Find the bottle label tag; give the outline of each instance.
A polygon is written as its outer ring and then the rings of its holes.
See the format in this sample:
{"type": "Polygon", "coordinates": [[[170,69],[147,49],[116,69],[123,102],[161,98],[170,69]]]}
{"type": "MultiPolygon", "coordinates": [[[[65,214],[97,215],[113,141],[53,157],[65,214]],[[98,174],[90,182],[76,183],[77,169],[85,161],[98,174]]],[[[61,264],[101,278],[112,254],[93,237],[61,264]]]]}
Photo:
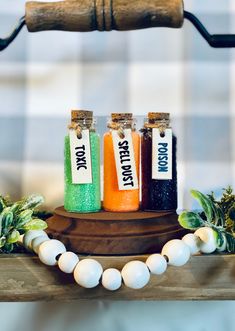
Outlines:
{"type": "Polygon", "coordinates": [[[166,128],[164,137],[161,137],[159,128],[153,128],[152,131],[152,179],[164,180],[168,180],[172,179],[172,129],[167,129],[166,128]]]}
{"type": "Polygon", "coordinates": [[[81,139],[78,138],[75,130],[70,130],[69,134],[70,138],[70,148],[71,160],[72,182],[74,184],[91,184],[92,182],[91,156],[90,145],[90,134],[88,129],[84,129],[86,130],[82,130],[82,135],[81,139]]]}
{"type": "Polygon", "coordinates": [[[132,137],[132,133],[131,129],[124,129],[124,133],[125,137],[123,139],[119,137],[117,130],[113,130],[112,133],[113,144],[117,176],[118,180],[118,184],[119,190],[131,190],[138,189],[138,182],[134,152],[132,137]]]}

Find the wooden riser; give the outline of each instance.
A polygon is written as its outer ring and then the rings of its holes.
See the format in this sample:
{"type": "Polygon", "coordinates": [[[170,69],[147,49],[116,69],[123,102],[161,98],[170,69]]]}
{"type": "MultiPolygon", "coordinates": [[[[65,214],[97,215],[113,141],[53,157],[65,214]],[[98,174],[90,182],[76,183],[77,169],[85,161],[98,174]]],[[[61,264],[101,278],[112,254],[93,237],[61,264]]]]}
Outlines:
{"type": "Polygon", "coordinates": [[[65,211],[63,207],[60,207],[55,210],[53,217],[48,220],[48,233],[60,240],[65,244],[67,248],[81,254],[110,255],[124,255],[143,254],[160,252],[164,244],[171,239],[180,238],[187,232],[178,225],[178,214],[166,212],[165,213],[145,212],[140,211],[128,213],[114,213],[102,211],[98,213],[85,214],[69,213],[65,211]]]}

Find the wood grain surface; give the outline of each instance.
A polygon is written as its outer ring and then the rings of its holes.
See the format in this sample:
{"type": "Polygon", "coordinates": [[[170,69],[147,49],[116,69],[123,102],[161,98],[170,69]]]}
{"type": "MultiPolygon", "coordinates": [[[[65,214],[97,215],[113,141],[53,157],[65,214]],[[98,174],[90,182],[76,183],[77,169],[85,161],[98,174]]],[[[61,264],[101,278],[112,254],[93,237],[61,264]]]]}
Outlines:
{"type": "Polygon", "coordinates": [[[48,221],[48,232],[52,237],[63,241],[68,249],[81,254],[112,255],[143,254],[147,253],[160,252],[164,244],[171,239],[181,239],[184,234],[188,232],[179,225],[178,220],[178,214],[171,212],[145,212],[141,211],[125,213],[115,213],[102,211],[97,213],[91,213],[83,214],[66,212],[63,207],[59,207],[54,211],[54,215],[48,221]]]}
{"type": "Polygon", "coordinates": [[[101,31],[120,30],[131,30],[155,27],[164,27],[179,28],[182,26],[184,18],[183,9],[183,0],[152,0],[150,1],[140,0],[71,0],[70,1],[48,2],[42,2],[30,1],[26,3],[26,24],[29,31],[34,32],[48,30],[80,31],[84,32],[97,30],[101,31]]]}
{"type": "MultiPolygon", "coordinates": [[[[74,282],[73,276],[62,273],[57,267],[48,267],[42,264],[36,256],[20,254],[16,255],[6,255],[2,254],[0,257],[0,302],[8,301],[12,302],[21,301],[64,301],[89,299],[110,300],[235,300],[235,255],[212,255],[194,256],[184,267],[168,267],[166,273],[161,276],[152,276],[149,284],[144,288],[140,290],[132,290],[127,288],[123,285],[121,289],[115,292],[110,292],[99,286],[94,289],[86,289],[82,288],[74,282]]],[[[114,267],[121,269],[125,263],[131,260],[146,260],[146,256],[127,257],[123,256],[121,257],[96,257],[105,269],[109,267],[114,267]]]]}

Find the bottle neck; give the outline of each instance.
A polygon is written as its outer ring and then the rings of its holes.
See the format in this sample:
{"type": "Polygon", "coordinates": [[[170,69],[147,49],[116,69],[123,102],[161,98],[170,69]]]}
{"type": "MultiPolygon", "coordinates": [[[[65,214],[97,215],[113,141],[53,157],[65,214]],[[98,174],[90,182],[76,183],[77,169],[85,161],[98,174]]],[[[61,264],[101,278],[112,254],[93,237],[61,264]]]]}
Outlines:
{"type": "Polygon", "coordinates": [[[161,134],[165,134],[165,130],[169,128],[171,128],[170,121],[169,119],[150,119],[148,117],[144,123],[143,129],[141,130],[144,134],[145,133],[151,134],[152,130],[152,129],[156,128],[160,130],[161,134]]]}
{"type": "Polygon", "coordinates": [[[90,131],[95,132],[95,125],[96,123],[94,119],[92,118],[84,118],[82,119],[73,119],[69,125],[68,128],[70,130],[75,130],[78,138],[81,138],[82,136],[82,131],[87,129],[90,131]]]}
{"type": "Polygon", "coordinates": [[[71,120],[71,126],[78,126],[82,128],[80,129],[87,129],[91,130],[93,129],[94,131],[96,122],[93,118],[83,118],[81,119],[75,119],[71,120]]]}
{"type": "Polygon", "coordinates": [[[124,138],[125,136],[124,130],[126,129],[130,129],[133,131],[137,130],[136,129],[136,123],[134,119],[132,117],[132,119],[114,120],[112,119],[108,122],[107,127],[111,130],[109,131],[116,130],[117,130],[120,138],[124,138]]]}
{"type": "Polygon", "coordinates": [[[120,120],[116,121],[111,119],[112,120],[108,121],[107,127],[111,129],[112,130],[117,130],[121,128],[123,129],[127,129],[136,130],[136,123],[134,119],[120,120]]]}

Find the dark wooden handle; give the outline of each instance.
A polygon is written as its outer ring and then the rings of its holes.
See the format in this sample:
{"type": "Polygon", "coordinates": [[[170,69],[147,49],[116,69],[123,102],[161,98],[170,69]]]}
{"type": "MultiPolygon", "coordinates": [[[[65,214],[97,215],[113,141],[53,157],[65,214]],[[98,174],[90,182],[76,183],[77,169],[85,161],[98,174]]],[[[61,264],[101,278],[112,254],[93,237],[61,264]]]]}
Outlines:
{"type": "Polygon", "coordinates": [[[182,26],[184,18],[183,9],[183,0],[71,0],[56,2],[30,2],[26,3],[26,23],[29,31],[34,32],[46,30],[80,31],[82,32],[98,30],[100,31],[121,30],[131,30],[155,27],[165,27],[178,28],[182,26]]]}

